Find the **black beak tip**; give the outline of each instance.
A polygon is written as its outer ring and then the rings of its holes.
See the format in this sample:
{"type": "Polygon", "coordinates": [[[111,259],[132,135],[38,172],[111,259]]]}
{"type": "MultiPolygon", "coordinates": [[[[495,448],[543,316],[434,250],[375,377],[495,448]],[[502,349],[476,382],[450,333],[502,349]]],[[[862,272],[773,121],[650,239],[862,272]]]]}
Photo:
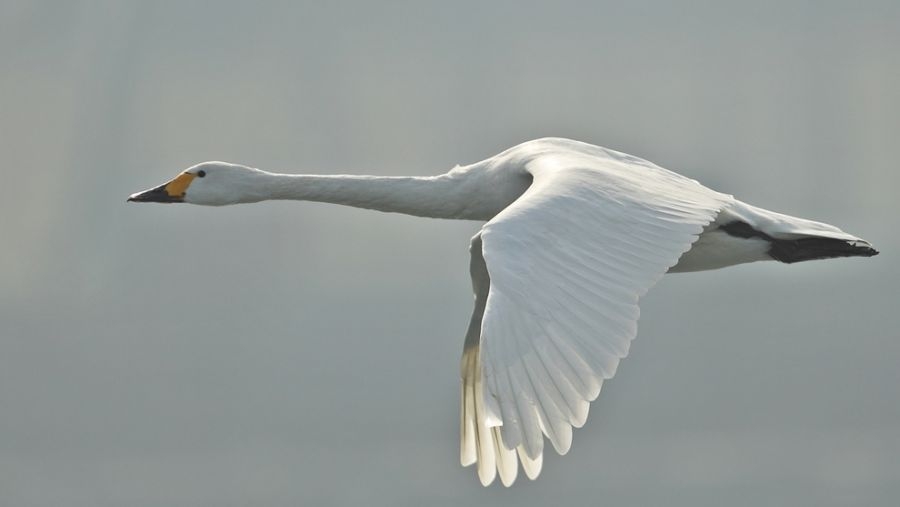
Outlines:
{"type": "Polygon", "coordinates": [[[170,196],[164,185],[141,192],[135,193],[129,196],[126,200],[126,202],[139,202],[174,203],[183,202],[183,195],[177,196],[170,196]]]}
{"type": "Polygon", "coordinates": [[[144,192],[140,192],[132,194],[126,199],[126,202],[146,202],[152,199],[152,197],[155,195],[150,192],[146,191],[144,192]]]}

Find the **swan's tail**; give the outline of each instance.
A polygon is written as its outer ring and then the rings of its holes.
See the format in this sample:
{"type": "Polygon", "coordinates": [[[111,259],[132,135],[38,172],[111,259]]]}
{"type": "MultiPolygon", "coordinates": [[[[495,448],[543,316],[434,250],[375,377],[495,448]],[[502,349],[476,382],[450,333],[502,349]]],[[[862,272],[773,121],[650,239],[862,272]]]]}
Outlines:
{"type": "Polygon", "coordinates": [[[796,239],[774,239],[768,254],[777,260],[786,263],[790,263],[820,259],[857,256],[870,257],[880,253],[867,242],[862,240],[850,241],[836,238],[809,236],[796,239]]]}
{"type": "Polygon", "coordinates": [[[745,238],[758,238],[767,240],[770,244],[768,253],[773,259],[786,263],[791,263],[819,259],[860,256],[871,257],[879,253],[869,242],[844,232],[835,226],[769,211],[737,201],[734,207],[729,210],[729,222],[719,227],[730,235],[745,238]]]}

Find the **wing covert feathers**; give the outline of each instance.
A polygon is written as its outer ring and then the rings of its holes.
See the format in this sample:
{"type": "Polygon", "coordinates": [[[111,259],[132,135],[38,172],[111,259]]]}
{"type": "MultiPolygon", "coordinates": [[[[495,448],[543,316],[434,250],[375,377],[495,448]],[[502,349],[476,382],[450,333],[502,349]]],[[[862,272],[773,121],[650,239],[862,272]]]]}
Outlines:
{"type": "Polygon", "coordinates": [[[546,152],[522,162],[534,181],[521,197],[485,225],[471,243],[471,273],[476,304],[467,333],[462,361],[461,463],[465,466],[476,463],[481,484],[489,485],[498,474],[506,487],[516,479],[519,461],[530,480],[538,476],[542,467],[545,436],[559,454],[566,454],[572,443],[572,428],[584,425],[590,404],[599,394],[604,380],[612,377],[637,332],[638,299],[688,250],[702,230],[732,198],[645,161],[578,142],[574,148],[546,152]]]}

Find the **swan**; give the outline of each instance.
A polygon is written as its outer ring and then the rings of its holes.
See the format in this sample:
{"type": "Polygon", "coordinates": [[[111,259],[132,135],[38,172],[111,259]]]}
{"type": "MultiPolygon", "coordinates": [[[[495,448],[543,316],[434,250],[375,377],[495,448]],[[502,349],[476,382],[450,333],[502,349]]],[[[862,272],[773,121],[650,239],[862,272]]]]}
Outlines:
{"type": "Polygon", "coordinates": [[[870,243],[830,225],[757,208],[635,156],[572,140],[547,138],[525,142],[488,159],[432,177],[278,174],[226,162],[205,162],[188,168],[166,184],[129,196],[131,202],[185,203],[218,206],[278,199],[317,201],[425,217],[486,221],[470,243],[470,270],[475,306],[465,337],[461,363],[461,465],[477,464],[477,475],[485,487],[498,476],[506,487],[513,484],[520,465],[528,479],[536,479],[542,467],[545,438],[559,454],[566,454],[572,442],[572,430],[585,424],[590,402],[598,397],[604,380],[612,378],[637,331],[639,298],[665,273],[705,270],[768,259],[788,263],[826,258],[877,255],[870,243]]]}

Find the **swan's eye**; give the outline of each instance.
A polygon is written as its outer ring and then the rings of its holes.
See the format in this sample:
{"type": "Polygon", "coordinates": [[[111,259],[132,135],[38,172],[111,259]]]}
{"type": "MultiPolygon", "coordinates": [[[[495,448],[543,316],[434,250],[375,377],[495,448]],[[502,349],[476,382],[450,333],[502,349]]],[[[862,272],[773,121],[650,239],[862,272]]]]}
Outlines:
{"type": "Polygon", "coordinates": [[[202,178],[206,176],[206,174],[205,170],[201,170],[196,173],[198,177],[202,178]]]}

